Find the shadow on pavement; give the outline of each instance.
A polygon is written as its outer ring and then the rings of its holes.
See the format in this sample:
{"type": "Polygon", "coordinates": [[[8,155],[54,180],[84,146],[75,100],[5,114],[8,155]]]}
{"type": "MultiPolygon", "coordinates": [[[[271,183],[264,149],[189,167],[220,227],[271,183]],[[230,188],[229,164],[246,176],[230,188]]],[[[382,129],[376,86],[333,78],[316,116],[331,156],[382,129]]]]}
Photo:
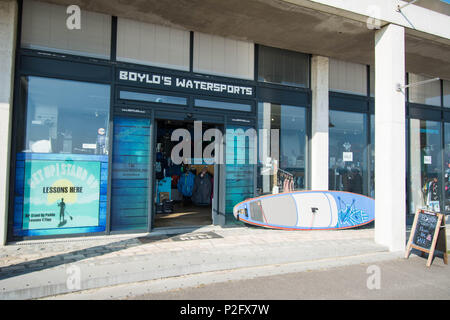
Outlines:
{"type": "MultiPolygon", "coordinates": [[[[4,267],[0,267],[0,280],[6,279],[63,265],[77,262],[86,259],[100,256],[139,246],[150,243],[172,239],[175,241],[180,241],[179,237],[185,234],[189,234],[198,232],[190,227],[184,231],[177,231],[172,234],[158,235],[151,235],[128,239],[96,246],[43,258],[11,265],[4,267]]],[[[246,227],[243,223],[233,218],[235,217],[227,217],[226,225],[221,228],[232,228],[246,227]]],[[[209,233],[212,238],[218,238],[211,232],[205,232],[197,231],[200,233],[205,234],[209,233]]],[[[194,240],[198,239],[190,239],[194,240]]]]}
{"type": "Polygon", "coordinates": [[[59,254],[52,256],[24,262],[0,268],[0,280],[2,280],[26,274],[51,268],[84,260],[85,259],[97,257],[150,243],[166,240],[181,235],[179,234],[171,234],[173,235],[151,236],[145,236],[137,238],[133,238],[87,248],[66,253],[59,254]]]}

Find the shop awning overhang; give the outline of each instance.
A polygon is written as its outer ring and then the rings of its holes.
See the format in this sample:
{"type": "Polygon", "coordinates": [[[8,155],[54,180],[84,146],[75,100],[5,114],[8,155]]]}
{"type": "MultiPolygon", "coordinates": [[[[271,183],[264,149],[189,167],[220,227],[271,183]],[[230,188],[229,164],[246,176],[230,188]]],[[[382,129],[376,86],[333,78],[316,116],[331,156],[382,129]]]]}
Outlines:
{"type": "MultiPolygon", "coordinates": [[[[225,1],[209,0],[136,0],[132,1],[110,0],[87,1],[83,0],[47,0],[49,2],[67,5],[77,4],[83,9],[136,20],[249,41],[270,46],[325,56],[357,63],[374,65],[374,30],[367,26],[368,13],[364,14],[362,5],[367,1],[333,1],[335,6],[326,5],[330,0],[317,0],[313,1],[301,0],[229,0],[225,1]]],[[[380,26],[392,23],[404,25],[406,32],[406,71],[450,80],[450,40],[447,35],[450,29],[450,20],[446,14],[420,7],[413,4],[402,10],[404,16],[395,16],[397,7],[392,5],[392,13],[381,15],[380,26]],[[429,27],[420,19],[423,13],[423,19],[428,19],[428,24],[433,24],[433,16],[446,23],[440,27],[443,31],[433,33],[434,27],[429,27]],[[412,6],[415,11],[408,19],[408,11],[412,6]]],[[[407,3],[402,0],[397,3],[407,3]]]]}

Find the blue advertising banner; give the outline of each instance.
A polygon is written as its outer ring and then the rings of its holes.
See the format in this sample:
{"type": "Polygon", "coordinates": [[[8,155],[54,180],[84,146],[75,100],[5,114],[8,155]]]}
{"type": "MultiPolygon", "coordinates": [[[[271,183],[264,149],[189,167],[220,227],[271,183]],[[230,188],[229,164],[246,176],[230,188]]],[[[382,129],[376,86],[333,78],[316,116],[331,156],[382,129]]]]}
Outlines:
{"type": "Polygon", "coordinates": [[[99,226],[100,179],[100,172],[101,166],[100,162],[72,161],[54,161],[33,160],[25,162],[25,180],[23,220],[23,230],[99,226]]]}
{"type": "Polygon", "coordinates": [[[85,233],[105,231],[106,221],[107,188],[108,168],[108,156],[32,154],[19,154],[17,159],[15,197],[14,224],[14,236],[34,236],[85,233]]]}

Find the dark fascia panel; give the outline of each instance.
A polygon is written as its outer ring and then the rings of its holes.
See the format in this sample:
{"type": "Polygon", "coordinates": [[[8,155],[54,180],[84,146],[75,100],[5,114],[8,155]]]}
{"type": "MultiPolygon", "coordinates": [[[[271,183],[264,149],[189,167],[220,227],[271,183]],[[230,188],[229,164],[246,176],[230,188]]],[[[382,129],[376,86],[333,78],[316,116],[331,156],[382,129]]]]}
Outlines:
{"type": "Polygon", "coordinates": [[[330,109],[343,110],[353,111],[358,112],[365,112],[369,111],[369,103],[370,99],[366,96],[353,95],[349,94],[334,92],[329,92],[329,103],[330,109]]]}
{"type": "Polygon", "coordinates": [[[297,92],[289,90],[283,90],[265,87],[259,87],[255,90],[257,90],[257,100],[261,102],[266,102],[297,106],[310,107],[310,94],[305,91],[297,91],[297,92]]]}
{"type": "Polygon", "coordinates": [[[450,122],[450,108],[447,112],[447,110],[444,110],[443,115],[444,113],[444,121],[446,122],[450,122]]]}
{"type": "Polygon", "coordinates": [[[107,82],[111,82],[112,76],[112,68],[108,65],[103,65],[96,63],[87,63],[55,59],[50,57],[41,57],[22,55],[20,63],[20,70],[21,74],[60,78],[65,78],[74,80],[98,82],[104,83],[107,82]]]}
{"type": "Polygon", "coordinates": [[[408,113],[409,118],[413,118],[418,119],[434,121],[441,121],[442,119],[442,115],[443,111],[442,110],[420,105],[413,104],[409,104],[408,113]]]}

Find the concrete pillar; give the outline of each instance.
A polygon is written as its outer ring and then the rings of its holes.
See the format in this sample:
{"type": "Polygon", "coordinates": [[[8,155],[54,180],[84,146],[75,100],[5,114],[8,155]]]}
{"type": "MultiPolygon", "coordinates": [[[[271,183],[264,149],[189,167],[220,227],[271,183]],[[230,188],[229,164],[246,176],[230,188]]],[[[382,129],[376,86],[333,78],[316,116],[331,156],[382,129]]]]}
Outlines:
{"type": "Polygon", "coordinates": [[[401,251],[405,249],[406,233],[406,155],[405,118],[405,93],[396,90],[396,84],[405,84],[405,44],[404,27],[390,24],[375,32],[375,195],[376,199],[375,208],[375,242],[388,247],[390,251],[401,251]]]}
{"type": "Polygon", "coordinates": [[[311,163],[310,167],[311,175],[311,190],[328,190],[329,185],[328,181],[329,177],[328,171],[329,151],[329,139],[328,135],[329,131],[329,59],[321,56],[313,56],[311,63],[311,78],[312,100],[312,134],[310,147],[311,163]]]}
{"type": "Polygon", "coordinates": [[[0,3],[0,247],[6,244],[8,213],[9,174],[10,147],[12,119],[13,90],[14,68],[17,21],[17,4],[16,0],[2,0],[0,3]]]}

